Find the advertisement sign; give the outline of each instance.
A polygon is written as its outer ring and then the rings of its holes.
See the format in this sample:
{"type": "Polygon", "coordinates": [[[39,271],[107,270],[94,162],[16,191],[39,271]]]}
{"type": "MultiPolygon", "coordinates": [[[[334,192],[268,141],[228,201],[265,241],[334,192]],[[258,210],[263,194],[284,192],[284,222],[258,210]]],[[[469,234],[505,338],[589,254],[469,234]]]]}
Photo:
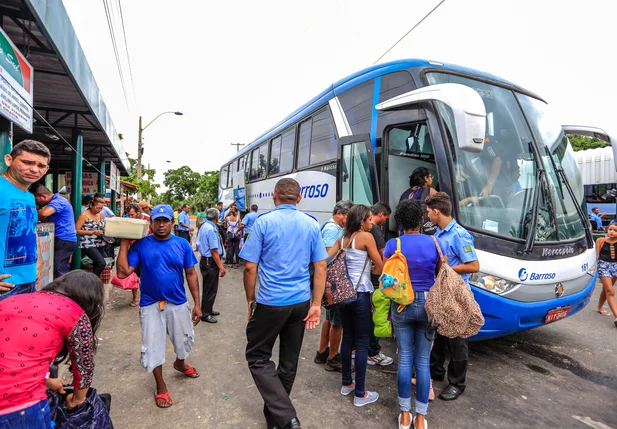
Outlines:
{"type": "Polygon", "coordinates": [[[15,124],[29,133],[32,133],[33,117],[33,109],[29,106],[33,106],[33,68],[23,56],[1,28],[0,29],[0,114],[11,121],[15,124]]]}
{"type": "Polygon", "coordinates": [[[245,191],[244,187],[239,189],[234,189],[233,191],[234,197],[234,199],[236,203],[236,207],[241,211],[245,211],[247,210],[246,206],[245,195],[245,191]]]}
{"type": "Polygon", "coordinates": [[[114,162],[110,162],[110,189],[115,191],[120,194],[120,182],[118,169],[114,162]]]}
{"type": "MultiPolygon", "coordinates": [[[[83,172],[82,175],[82,194],[86,195],[91,194],[98,192],[98,173],[94,172],[83,172]]],[[[71,175],[73,174],[69,171],[65,173],[66,189],[67,193],[71,193],[71,175]]]]}
{"type": "Polygon", "coordinates": [[[38,278],[36,285],[36,289],[39,290],[48,284],[53,281],[54,242],[55,234],[55,223],[39,223],[36,228],[40,250],[40,256],[43,260],[42,273],[38,278]]]}

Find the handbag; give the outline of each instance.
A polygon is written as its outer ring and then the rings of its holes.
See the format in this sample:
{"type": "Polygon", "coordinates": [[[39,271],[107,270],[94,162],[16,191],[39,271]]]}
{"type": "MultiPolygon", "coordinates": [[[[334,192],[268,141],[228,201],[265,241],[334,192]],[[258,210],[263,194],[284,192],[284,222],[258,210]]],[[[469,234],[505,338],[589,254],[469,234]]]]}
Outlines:
{"type": "Polygon", "coordinates": [[[345,259],[345,249],[349,248],[353,240],[352,236],[347,247],[343,247],[343,238],[341,238],[341,247],[327,267],[326,282],[325,288],[322,300],[322,305],[327,309],[331,309],[337,306],[354,302],[357,298],[357,292],[361,279],[369,260],[368,256],[356,285],[354,286],[349,277],[347,266],[345,259]]]}
{"type": "Polygon", "coordinates": [[[131,290],[138,289],[140,285],[140,279],[134,271],[131,275],[123,279],[118,278],[117,273],[112,277],[111,282],[112,285],[124,290],[131,290]]]}
{"type": "Polygon", "coordinates": [[[428,294],[425,305],[425,309],[432,326],[437,328],[437,333],[445,337],[452,338],[460,337],[467,338],[477,334],[484,324],[484,319],[479,306],[474,297],[473,293],[462,277],[447,264],[436,238],[432,236],[441,261],[441,267],[435,281],[428,294]]]}
{"type": "MultiPolygon", "coordinates": [[[[48,401],[50,409],[50,419],[54,422],[56,427],[60,429],[113,429],[113,425],[109,413],[109,408],[111,400],[111,395],[99,396],[94,388],[89,388],[84,402],[73,409],[67,409],[65,405],[65,396],[55,392],[48,397],[48,401]]],[[[71,389],[67,389],[68,394],[71,389]]]]}

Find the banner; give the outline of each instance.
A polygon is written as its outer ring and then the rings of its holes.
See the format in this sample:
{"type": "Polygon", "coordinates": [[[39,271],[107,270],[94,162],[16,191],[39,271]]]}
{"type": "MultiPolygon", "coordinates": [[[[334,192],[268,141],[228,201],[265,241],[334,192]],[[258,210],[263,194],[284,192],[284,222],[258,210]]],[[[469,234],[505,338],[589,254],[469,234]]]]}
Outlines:
{"type": "MultiPolygon", "coordinates": [[[[82,175],[82,194],[85,195],[93,194],[98,192],[98,173],[92,172],[83,172],[82,175]]],[[[71,177],[72,173],[68,170],[65,174],[66,189],[67,193],[71,193],[71,177]]]]}
{"type": "Polygon", "coordinates": [[[32,134],[33,118],[33,109],[29,106],[33,106],[33,68],[23,56],[9,38],[4,31],[0,27],[0,115],[2,115],[27,132],[32,134]]]}
{"type": "Polygon", "coordinates": [[[110,190],[113,190],[120,194],[120,182],[118,169],[114,162],[110,162],[110,190]]]}

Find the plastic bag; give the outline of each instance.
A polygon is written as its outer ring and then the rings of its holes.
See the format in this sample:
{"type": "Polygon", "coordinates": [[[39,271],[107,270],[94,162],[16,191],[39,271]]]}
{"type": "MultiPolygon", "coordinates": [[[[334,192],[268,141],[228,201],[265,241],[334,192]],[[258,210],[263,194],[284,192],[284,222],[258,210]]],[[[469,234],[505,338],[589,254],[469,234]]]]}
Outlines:
{"type": "Polygon", "coordinates": [[[126,290],[131,290],[138,289],[140,285],[140,280],[138,276],[133,272],[131,275],[123,279],[118,278],[117,274],[114,274],[111,280],[111,284],[121,289],[126,290]]]}

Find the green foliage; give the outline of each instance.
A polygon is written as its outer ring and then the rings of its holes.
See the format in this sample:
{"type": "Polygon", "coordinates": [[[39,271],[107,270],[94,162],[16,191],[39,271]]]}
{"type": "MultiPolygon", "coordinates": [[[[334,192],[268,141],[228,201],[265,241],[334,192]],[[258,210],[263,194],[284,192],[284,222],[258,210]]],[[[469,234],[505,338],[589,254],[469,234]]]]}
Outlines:
{"type": "MultiPolygon", "coordinates": [[[[157,190],[161,185],[154,183],[154,181],[156,170],[142,167],[142,181],[138,182],[136,175],[136,159],[131,158],[127,151],[126,155],[129,161],[131,174],[128,176],[121,177],[122,180],[132,183],[138,186],[138,190],[141,192],[143,200],[153,200],[157,195],[157,190]]],[[[128,193],[132,195],[138,191],[131,191],[128,193]]]]}
{"type": "Polygon", "coordinates": [[[610,145],[605,141],[595,138],[578,135],[569,135],[568,138],[572,145],[574,151],[585,150],[589,149],[602,148],[610,145]]]}
{"type": "Polygon", "coordinates": [[[199,173],[192,171],[190,167],[186,166],[183,166],[177,169],[170,169],[164,173],[164,184],[168,189],[168,196],[175,200],[187,200],[196,194],[201,176],[199,173]]]}

